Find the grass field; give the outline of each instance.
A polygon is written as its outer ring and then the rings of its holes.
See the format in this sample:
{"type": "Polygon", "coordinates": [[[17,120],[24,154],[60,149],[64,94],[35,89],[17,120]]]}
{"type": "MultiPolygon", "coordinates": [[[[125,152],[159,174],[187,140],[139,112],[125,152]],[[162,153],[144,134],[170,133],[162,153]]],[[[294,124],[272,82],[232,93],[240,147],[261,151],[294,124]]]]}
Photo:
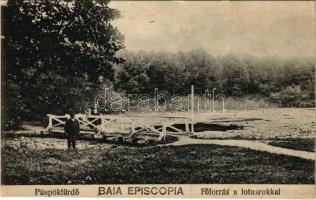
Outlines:
{"type": "MultiPolygon", "coordinates": [[[[189,144],[180,146],[168,145],[138,146],[82,140],[78,141],[78,152],[71,152],[66,150],[66,139],[53,138],[23,137],[15,135],[12,137],[5,137],[2,142],[2,178],[4,184],[72,184],[141,183],[245,183],[314,184],[315,161],[277,154],[258,151],[238,147],[209,144],[189,144]]],[[[262,110],[233,111],[210,113],[196,113],[196,131],[195,140],[229,139],[248,140],[291,149],[306,151],[315,151],[315,125],[314,120],[315,110],[307,109],[260,109],[262,110]]],[[[178,114],[180,113],[167,113],[167,115],[178,114]]],[[[176,125],[181,128],[181,124],[176,125]]]]}
{"type": "Polygon", "coordinates": [[[95,147],[80,150],[76,153],[53,149],[39,150],[3,148],[4,157],[3,180],[5,184],[92,184],[96,183],[100,184],[129,183],[133,184],[140,183],[144,184],[155,183],[180,183],[249,183],[308,184],[314,183],[314,162],[291,157],[258,152],[236,147],[225,147],[214,145],[189,145],[185,146],[173,146],[163,147],[159,146],[146,148],[120,147],[107,146],[106,148],[101,148],[95,147]]]}
{"type": "Polygon", "coordinates": [[[315,152],[315,139],[313,138],[305,138],[301,139],[295,139],[281,140],[277,140],[269,142],[268,144],[274,146],[282,147],[290,149],[300,150],[304,151],[315,152]]]}

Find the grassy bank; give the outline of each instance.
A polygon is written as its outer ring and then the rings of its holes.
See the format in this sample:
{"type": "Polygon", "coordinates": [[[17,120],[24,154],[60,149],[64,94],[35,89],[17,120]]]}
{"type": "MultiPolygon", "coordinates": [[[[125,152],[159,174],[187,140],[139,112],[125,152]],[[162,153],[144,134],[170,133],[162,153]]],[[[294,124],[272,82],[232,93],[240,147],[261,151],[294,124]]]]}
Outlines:
{"type": "Polygon", "coordinates": [[[18,149],[6,146],[2,149],[3,159],[2,178],[4,184],[122,184],[140,184],[161,183],[165,184],[170,183],[176,184],[193,183],[231,183],[233,184],[244,183],[254,184],[259,183],[282,184],[314,184],[314,161],[310,161],[297,158],[254,151],[242,148],[220,146],[214,145],[188,145],[186,146],[172,146],[143,148],[120,146],[113,146],[107,149],[89,148],[80,150],[76,153],[66,151],[59,149],[45,149],[41,150],[26,148],[20,148],[18,149]]]}
{"type": "Polygon", "coordinates": [[[315,138],[298,138],[296,139],[292,138],[294,139],[281,140],[277,141],[279,140],[273,141],[268,143],[269,145],[281,147],[290,149],[306,151],[315,152],[315,138]]]}

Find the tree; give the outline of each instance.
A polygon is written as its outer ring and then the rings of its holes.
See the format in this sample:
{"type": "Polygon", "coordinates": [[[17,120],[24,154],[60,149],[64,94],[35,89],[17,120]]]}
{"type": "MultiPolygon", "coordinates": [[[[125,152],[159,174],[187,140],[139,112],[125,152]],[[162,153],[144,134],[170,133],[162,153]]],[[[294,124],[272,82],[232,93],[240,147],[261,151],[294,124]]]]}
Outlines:
{"type": "Polygon", "coordinates": [[[273,93],[271,93],[271,98],[280,105],[288,107],[293,107],[291,106],[298,107],[306,98],[306,94],[302,91],[300,86],[296,85],[295,86],[293,85],[294,86],[289,86],[285,88],[279,92],[273,93]]]}
{"type": "Polygon", "coordinates": [[[76,99],[76,95],[84,91],[82,88],[88,83],[93,83],[98,84],[98,79],[100,76],[113,81],[114,72],[112,68],[113,64],[123,61],[116,57],[114,53],[123,48],[123,37],[116,28],[111,25],[111,21],[119,16],[119,11],[108,7],[109,0],[84,0],[80,1],[62,0],[45,0],[41,1],[33,0],[9,0],[7,4],[3,9],[3,41],[2,41],[4,71],[4,96],[5,108],[10,103],[9,99],[16,99],[20,102],[15,106],[21,106],[19,114],[8,110],[7,117],[10,118],[20,116],[24,118],[43,111],[48,112],[52,112],[56,106],[61,107],[65,110],[68,107],[74,104],[74,100],[70,100],[69,96],[70,92],[77,88],[77,93],[73,94],[72,99],[76,99]],[[48,102],[43,105],[43,99],[48,102]]]}
{"type": "Polygon", "coordinates": [[[122,90],[128,94],[143,93],[145,89],[149,88],[148,87],[147,82],[148,84],[148,78],[146,72],[146,68],[148,65],[146,61],[145,60],[145,56],[143,52],[139,52],[135,54],[134,53],[124,52],[127,55],[122,55],[126,58],[124,58],[125,62],[118,65],[116,69],[115,82],[115,89],[118,90],[122,90]]]}
{"type": "Polygon", "coordinates": [[[250,81],[249,77],[250,77],[249,71],[246,66],[246,65],[243,58],[242,60],[241,58],[234,55],[228,55],[223,58],[222,63],[223,68],[222,69],[222,82],[221,87],[223,91],[226,95],[233,96],[241,96],[247,94],[248,88],[249,88],[248,84],[250,81]]]}

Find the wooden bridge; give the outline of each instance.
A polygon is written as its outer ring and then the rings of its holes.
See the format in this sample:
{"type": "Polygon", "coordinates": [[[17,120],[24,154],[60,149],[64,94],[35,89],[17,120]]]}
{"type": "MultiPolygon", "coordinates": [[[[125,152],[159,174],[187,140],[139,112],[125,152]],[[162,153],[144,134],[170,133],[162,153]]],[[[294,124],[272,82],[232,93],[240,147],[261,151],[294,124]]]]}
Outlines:
{"type": "MultiPolygon", "coordinates": [[[[194,134],[194,87],[192,84],[191,89],[191,116],[187,116],[183,115],[179,116],[171,115],[149,115],[147,114],[143,115],[139,114],[135,115],[91,115],[90,113],[82,114],[78,114],[74,117],[79,121],[80,127],[80,132],[84,134],[91,134],[95,138],[102,138],[113,135],[119,135],[124,136],[130,138],[136,138],[139,136],[148,135],[152,135],[156,136],[159,141],[164,140],[167,134],[194,134]],[[184,124],[183,130],[175,126],[177,124],[184,124]]],[[[64,134],[64,125],[66,121],[70,116],[68,115],[60,116],[48,114],[49,122],[47,128],[42,132],[49,133],[54,133],[58,132],[64,134]]]]}
{"type": "MultiPolygon", "coordinates": [[[[89,134],[96,138],[102,138],[110,136],[124,136],[130,138],[136,138],[140,136],[148,135],[155,136],[159,141],[164,140],[167,134],[188,134],[193,132],[192,127],[190,130],[190,124],[192,121],[190,117],[182,116],[174,116],[152,115],[96,115],[78,114],[74,116],[79,122],[81,134],[89,134]],[[184,124],[184,127],[180,129],[180,128],[175,127],[175,124],[184,124]]],[[[56,133],[60,133],[64,134],[64,126],[66,121],[69,117],[69,115],[57,116],[58,115],[47,114],[49,120],[47,128],[42,132],[52,134],[56,133]]]]}

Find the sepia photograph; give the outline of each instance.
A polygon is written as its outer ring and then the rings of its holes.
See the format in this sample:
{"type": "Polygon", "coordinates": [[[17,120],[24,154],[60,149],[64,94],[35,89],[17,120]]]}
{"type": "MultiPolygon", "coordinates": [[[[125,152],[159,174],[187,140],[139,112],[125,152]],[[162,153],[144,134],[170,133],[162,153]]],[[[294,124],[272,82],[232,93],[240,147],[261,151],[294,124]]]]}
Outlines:
{"type": "Polygon", "coordinates": [[[282,186],[290,185],[305,188],[296,190],[315,196],[313,189],[315,182],[315,80],[316,49],[315,1],[143,1],[87,0],[1,0],[1,194],[5,194],[4,186],[37,186],[29,193],[36,196],[57,196],[82,195],[82,191],[73,186],[87,187],[95,185],[95,196],[110,195],[189,196],[188,190],[195,192],[202,197],[224,197],[231,194],[246,197],[275,198],[286,193],[282,186]],[[238,189],[224,188],[225,184],[244,186],[238,189]],[[66,189],[48,189],[43,186],[65,186],[66,189]],[[197,185],[199,189],[189,189],[190,185],[197,185]],[[131,185],[121,189],[120,185],[131,185]],[[224,187],[217,190],[215,185],[224,187]],[[251,187],[256,184],[260,189],[251,187]]]}

